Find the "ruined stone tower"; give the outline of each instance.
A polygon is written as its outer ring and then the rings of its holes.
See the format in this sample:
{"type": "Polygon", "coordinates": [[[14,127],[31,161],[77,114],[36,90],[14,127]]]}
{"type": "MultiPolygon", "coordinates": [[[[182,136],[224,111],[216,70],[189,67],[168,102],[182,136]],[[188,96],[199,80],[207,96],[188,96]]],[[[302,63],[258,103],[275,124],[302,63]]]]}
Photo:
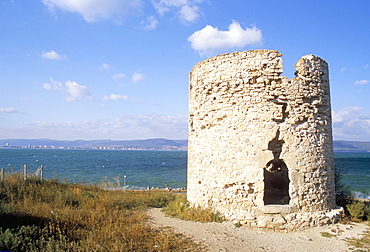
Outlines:
{"type": "Polygon", "coordinates": [[[314,55],[303,56],[296,64],[296,77],[290,80],[286,77],[280,75],[283,71],[281,54],[274,50],[254,50],[220,55],[201,62],[195,65],[190,75],[188,166],[188,199],[194,206],[209,207],[223,214],[230,220],[254,227],[290,230],[331,223],[340,217],[340,211],[335,209],[335,191],[332,139],[330,94],[329,87],[328,65],[325,61],[314,55]]]}

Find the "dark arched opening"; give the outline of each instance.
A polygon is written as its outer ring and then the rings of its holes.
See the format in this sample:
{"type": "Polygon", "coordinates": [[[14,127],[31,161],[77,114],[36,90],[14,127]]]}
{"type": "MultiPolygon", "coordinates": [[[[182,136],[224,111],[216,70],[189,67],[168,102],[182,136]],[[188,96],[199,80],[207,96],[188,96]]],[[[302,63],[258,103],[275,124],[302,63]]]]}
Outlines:
{"type": "Polygon", "coordinates": [[[288,174],[288,168],[283,159],[280,159],[280,155],[282,151],[283,140],[278,140],[279,135],[279,131],[278,131],[275,138],[268,143],[268,149],[272,151],[274,158],[268,162],[264,168],[264,205],[275,204],[289,204],[290,199],[289,192],[289,184],[290,182],[288,174]]]}

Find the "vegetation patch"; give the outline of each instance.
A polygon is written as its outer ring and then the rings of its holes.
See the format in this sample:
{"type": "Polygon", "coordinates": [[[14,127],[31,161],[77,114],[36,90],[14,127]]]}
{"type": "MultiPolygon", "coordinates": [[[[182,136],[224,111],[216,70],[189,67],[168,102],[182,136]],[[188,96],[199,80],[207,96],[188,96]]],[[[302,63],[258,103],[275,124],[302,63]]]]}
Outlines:
{"type": "MultiPolygon", "coordinates": [[[[365,200],[357,199],[354,198],[350,190],[349,186],[342,183],[342,171],[336,170],[335,176],[336,196],[336,201],[337,205],[343,207],[345,211],[346,216],[342,220],[342,222],[356,221],[361,222],[370,220],[370,202],[365,200]]],[[[355,247],[356,251],[370,251],[370,228],[368,228],[366,232],[360,238],[356,238],[346,239],[348,244],[355,247]]],[[[327,237],[326,235],[331,235],[330,233],[322,232],[321,235],[327,237]],[[326,233],[328,234],[322,234],[326,233]]]]}
{"type": "Polygon", "coordinates": [[[363,221],[370,220],[370,208],[368,205],[361,201],[357,200],[352,200],[346,207],[350,216],[355,220],[359,220],[363,221]]]}
{"type": "Polygon", "coordinates": [[[22,175],[14,174],[6,177],[5,181],[0,182],[0,250],[15,251],[197,251],[199,246],[186,237],[166,229],[156,229],[149,225],[148,218],[144,211],[148,207],[164,207],[177,198],[175,193],[154,191],[135,191],[103,190],[97,187],[61,183],[56,180],[43,181],[35,179],[24,181],[22,175]]]}
{"type": "Polygon", "coordinates": [[[328,232],[320,232],[321,236],[327,238],[331,238],[337,236],[328,232]]]}
{"type": "Polygon", "coordinates": [[[361,238],[355,239],[348,239],[346,240],[348,244],[356,248],[355,252],[356,251],[370,251],[370,229],[368,229],[362,236],[361,238]]]}
{"type": "MultiPolygon", "coordinates": [[[[365,221],[370,220],[370,202],[363,200],[354,198],[348,185],[345,185],[342,181],[343,171],[335,170],[335,178],[336,200],[336,205],[343,207],[346,215],[347,219],[355,221],[365,221]]],[[[345,220],[346,222],[346,217],[345,220]]]]}
{"type": "Polygon", "coordinates": [[[225,220],[223,216],[219,213],[215,212],[210,209],[204,209],[200,208],[190,207],[189,203],[187,200],[185,195],[179,195],[174,200],[169,202],[167,206],[164,209],[165,213],[170,216],[179,218],[185,220],[190,220],[202,222],[221,222],[225,220]]]}

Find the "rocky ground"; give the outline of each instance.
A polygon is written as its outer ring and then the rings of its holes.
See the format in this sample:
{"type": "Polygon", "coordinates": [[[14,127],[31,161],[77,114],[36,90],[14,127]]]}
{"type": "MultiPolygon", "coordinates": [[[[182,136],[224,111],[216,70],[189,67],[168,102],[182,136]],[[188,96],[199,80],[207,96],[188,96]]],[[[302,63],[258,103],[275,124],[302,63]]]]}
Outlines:
{"type": "Polygon", "coordinates": [[[151,208],[148,212],[154,227],[170,227],[176,232],[181,233],[192,238],[194,240],[203,244],[207,247],[207,251],[228,251],[233,252],[244,251],[254,251],[293,252],[315,251],[316,252],[323,251],[327,252],[348,251],[351,249],[345,240],[347,238],[359,238],[363,232],[369,228],[367,225],[358,223],[342,224],[335,224],[328,226],[311,228],[301,231],[287,233],[283,233],[263,230],[264,231],[243,227],[237,227],[230,222],[216,223],[202,223],[177,219],[168,217],[158,208],[151,208]]]}

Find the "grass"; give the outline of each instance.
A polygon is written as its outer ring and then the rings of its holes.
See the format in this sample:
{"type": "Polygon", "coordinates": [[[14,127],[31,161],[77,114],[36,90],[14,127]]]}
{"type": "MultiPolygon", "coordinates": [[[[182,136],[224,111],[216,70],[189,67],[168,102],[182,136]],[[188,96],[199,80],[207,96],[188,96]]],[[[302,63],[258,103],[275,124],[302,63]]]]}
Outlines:
{"type": "Polygon", "coordinates": [[[24,182],[22,176],[18,174],[12,174],[0,183],[0,250],[19,251],[198,251],[200,247],[189,239],[166,229],[155,229],[149,225],[148,218],[144,211],[149,207],[164,207],[178,200],[176,194],[168,192],[150,191],[135,191],[103,190],[97,187],[62,183],[56,180],[42,181],[35,178],[24,182]]]}
{"type": "MultiPolygon", "coordinates": [[[[7,175],[5,181],[0,181],[0,251],[105,251],[202,251],[203,247],[187,238],[168,229],[156,229],[150,226],[145,210],[149,207],[162,207],[167,215],[183,219],[204,222],[220,222],[224,220],[223,216],[210,210],[190,207],[184,194],[159,191],[135,191],[103,190],[99,187],[62,183],[56,180],[41,181],[32,177],[23,182],[23,175],[15,174],[7,175]]],[[[369,205],[365,203],[351,200],[346,207],[352,220],[359,220],[369,219],[369,205]]],[[[370,229],[359,239],[349,239],[346,241],[358,251],[370,251],[370,229]]],[[[332,238],[336,235],[327,232],[321,232],[322,237],[332,238]]]]}
{"type": "Polygon", "coordinates": [[[191,220],[201,222],[221,222],[225,220],[223,216],[220,213],[214,212],[210,209],[194,208],[189,206],[185,195],[178,195],[174,200],[169,202],[167,206],[164,209],[164,211],[167,215],[185,220],[191,220]]]}
{"type": "MultiPolygon", "coordinates": [[[[365,251],[369,252],[370,250],[370,229],[366,229],[368,230],[364,233],[363,234],[361,238],[353,239],[348,239],[346,240],[348,244],[354,247],[355,247],[355,251],[365,251]]],[[[368,225],[370,226],[369,222],[368,225]]]]}
{"type": "MultiPolygon", "coordinates": [[[[368,228],[361,236],[361,238],[347,238],[345,239],[348,244],[350,247],[350,251],[363,252],[370,252],[370,228],[368,228]]],[[[320,232],[321,237],[330,238],[337,237],[339,233],[344,232],[343,230],[335,229],[331,230],[332,233],[328,232],[320,232]]],[[[366,223],[370,226],[370,222],[366,223]]]]}
{"type": "Polygon", "coordinates": [[[328,232],[320,232],[321,236],[327,238],[331,238],[337,236],[335,235],[334,235],[328,232]]]}

